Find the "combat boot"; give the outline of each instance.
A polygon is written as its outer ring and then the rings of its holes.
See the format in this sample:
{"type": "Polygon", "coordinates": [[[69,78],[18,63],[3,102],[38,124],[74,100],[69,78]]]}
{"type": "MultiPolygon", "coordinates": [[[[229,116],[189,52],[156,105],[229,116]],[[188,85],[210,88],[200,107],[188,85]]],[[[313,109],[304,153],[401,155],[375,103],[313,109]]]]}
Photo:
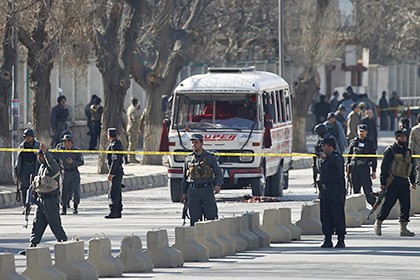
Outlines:
{"type": "Polygon", "coordinates": [[[408,222],[401,222],[400,225],[400,236],[415,236],[415,233],[408,230],[407,228],[408,222]]]}
{"type": "Polygon", "coordinates": [[[332,236],[330,235],[325,235],[324,241],[322,245],[321,244],[321,248],[329,248],[333,247],[333,244],[331,238],[332,240],[332,236]]]}
{"type": "Polygon", "coordinates": [[[73,214],[78,214],[78,204],[74,204],[73,214]]]}
{"type": "Polygon", "coordinates": [[[338,241],[335,247],[336,248],[345,248],[345,241],[344,243],[345,236],[343,235],[339,235],[338,237],[338,241]]]}
{"type": "Polygon", "coordinates": [[[382,222],[384,221],[376,219],[374,226],[374,230],[376,235],[381,236],[382,234],[382,222]]]}
{"type": "Polygon", "coordinates": [[[61,216],[62,215],[66,215],[67,213],[67,206],[63,205],[62,208],[61,216]]]}

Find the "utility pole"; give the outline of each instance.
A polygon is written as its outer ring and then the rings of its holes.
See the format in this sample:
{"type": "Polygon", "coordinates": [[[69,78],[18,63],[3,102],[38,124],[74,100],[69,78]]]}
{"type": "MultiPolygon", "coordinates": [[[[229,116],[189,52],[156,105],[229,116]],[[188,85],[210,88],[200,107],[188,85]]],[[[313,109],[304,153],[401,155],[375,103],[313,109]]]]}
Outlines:
{"type": "MultiPolygon", "coordinates": [[[[17,13],[17,8],[16,3],[17,2],[13,1],[13,15],[14,19],[13,30],[13,48],[15,52],[15,58],[13,68],[13,87],[12,110],[12,148],[17,147],[18,136],[19,126],[19,112],[20,104],[18,94],[18,46],[17,13]]],[[[12,152],[12,164],[14,167],[16,153],[12,152]]]]}
{"type": "Polygon", "coordinates": [[[283,26],[282,22],[283,18],[283,0],[279,0],[278,2],[279,10],[278,31],[279,29],[279,69],[279,76],[282,76],[283,70],[283,60],[284,62],[283,55],[283,26]]]}

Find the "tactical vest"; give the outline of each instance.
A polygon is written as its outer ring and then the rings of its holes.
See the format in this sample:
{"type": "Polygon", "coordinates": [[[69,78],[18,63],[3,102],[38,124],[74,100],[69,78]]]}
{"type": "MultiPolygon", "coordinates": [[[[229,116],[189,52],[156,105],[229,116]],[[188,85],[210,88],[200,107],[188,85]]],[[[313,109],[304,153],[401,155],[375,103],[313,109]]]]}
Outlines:
{"type": "Polygon", "coordinates": [[[35,191],[42,194],[43,193],[48,193],[53,191],[57,189],[58,187],[58,182],[54,179],[59,176],[60,172],[58,172],[54,175],[52,177],[45,175],[45,174],[47,170],[46,168],[44,173],[43,171],[43,174],[35,176],[34,179],[33,183],[33,187],[35,191]]]}
{"type": "Polygon", "coordinates": [[[205,157],[204,156],[203,160],[197,163],[192,162],[188,163],[188,165],[187,176],[191,178],[192,180],[199,179],[206,179],[211,180],[213,177],[213,173],[214,175],[213,169],[208,165],[205,157]]]}
{"type": "Polygon", "coordinates": [[[410,175],[412,170],[412,166],[411,159],[412,159],[411,152],[409,149],[405,154],[394,154],[394,158],[392,162],[391,161],[390,171],[391,175],[404,178],[408,178],[410,175]]]}

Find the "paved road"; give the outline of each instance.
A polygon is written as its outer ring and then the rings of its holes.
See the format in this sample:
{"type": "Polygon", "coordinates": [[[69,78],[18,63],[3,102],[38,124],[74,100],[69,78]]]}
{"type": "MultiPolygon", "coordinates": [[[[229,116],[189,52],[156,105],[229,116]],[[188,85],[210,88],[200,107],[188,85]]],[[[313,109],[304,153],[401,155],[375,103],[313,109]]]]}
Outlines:
{"type": "MultiPolygon", "coordinates": [[[[195,279],[199,277],[206,279],[230,279],[235,276],[244,279],[254,279],[259,278],[274,279],[351,279],[365,277],[369,279],[417,279],[420,274],[420,241],[418,236],[411,238],[399,238],[399,228],[396,219],[384,222],[384,235],[378,238],[372,231],[372,225],[354,229],[349,229],[346,242],[348,247],[344,249],[323,249],[319,247],[323,236],[303,236],[301,241],[284,244],[273,244],[269,248],[238,254],[237,256],[221,259],[214,259],[204,263],[186,263],[183,268],[165,269],[155,269],[153,273],[137,274],[124,274],[124,279],[195,279]]],[[[182,204],[171,203],[168,189],[164,187],[123,193],[124,210],[122,219],[109,221],[103,218],[107,211],[107,199],[105,195],[87,198],[82,201],[79,215],[68,215],[63,217],[63,223],[69,237],[78,236],[87,242],[96,233],[103,233],[111,239],[114,256],[118,254],[121,240],[126,235],[137,234],[146,246],[145,238],[147,231],[155,229],[168,229],[169,244],[174,244],[174,227],[182,225],[181,214],[182,204]]],[[[292,211],[292,222],[299,220],[301,205],[316,198],[313,187],[311,186],[310,169],[291,170],[290,188],[285,193],[281,202],[269,203],[246,203],[238,202],[243,195],[250,190],[224,190],[218,196],[220,216],[239,215],[247,211],[257,211],[262,213],[264,209],[279,207],[290,207],[292,211]]],[[[23,229],[23,217],[20,213],[20,208],[0,209],[0,252],[16,252],[27,245],[30,229],[23,229]]],[[[41,245],[53,248],[54,238],[49,229],[47,229],[41,245]]],[[[420,216],[412,218],[409,228],[420,234],[420,216]]],[[[16,255],[17,272],[22,272],[25,268],[25,257],[16,255]]]]}

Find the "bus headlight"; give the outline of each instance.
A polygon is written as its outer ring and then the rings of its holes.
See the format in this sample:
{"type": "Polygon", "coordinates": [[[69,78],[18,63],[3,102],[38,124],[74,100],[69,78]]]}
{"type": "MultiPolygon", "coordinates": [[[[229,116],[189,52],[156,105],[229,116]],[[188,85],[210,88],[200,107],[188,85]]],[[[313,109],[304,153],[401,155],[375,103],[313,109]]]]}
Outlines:
{"type": "Polygon", "coordinates": [[[251,156],[240,156],[239,158],[241,162],[251,162],[253,161],[253,157],[251,156]]]}

